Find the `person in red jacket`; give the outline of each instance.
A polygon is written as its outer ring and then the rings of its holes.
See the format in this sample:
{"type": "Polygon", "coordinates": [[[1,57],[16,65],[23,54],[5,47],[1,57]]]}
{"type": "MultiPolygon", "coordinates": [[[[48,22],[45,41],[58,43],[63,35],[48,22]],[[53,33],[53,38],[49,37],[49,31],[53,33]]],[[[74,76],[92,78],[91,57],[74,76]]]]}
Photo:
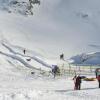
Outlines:
{"type": "Polygon", "coordinates": [[[81,76],[79,75],[77,76],[76,74],[73,79],[74,81],[74,90],[80,90],[81,88],[81,76]]]}
{"type": "Polygon", "coordinates": [[[99,85],[99,89],[100,87],[100,75],[98,75],[97,78],[99,85]]]}

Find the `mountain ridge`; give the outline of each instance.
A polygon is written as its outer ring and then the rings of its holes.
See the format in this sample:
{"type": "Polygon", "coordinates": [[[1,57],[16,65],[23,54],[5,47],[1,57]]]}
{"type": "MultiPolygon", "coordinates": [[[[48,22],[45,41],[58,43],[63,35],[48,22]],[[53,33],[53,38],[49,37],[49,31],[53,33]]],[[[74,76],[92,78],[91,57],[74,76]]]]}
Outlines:
{"type": "Polygon", "coordinates": [[[70,60],[74,61],[71,63],[75,64],[88,65],[100,65],[100,52],[94,52],[92,53],[84,53],[71,57],[70,60]]]}

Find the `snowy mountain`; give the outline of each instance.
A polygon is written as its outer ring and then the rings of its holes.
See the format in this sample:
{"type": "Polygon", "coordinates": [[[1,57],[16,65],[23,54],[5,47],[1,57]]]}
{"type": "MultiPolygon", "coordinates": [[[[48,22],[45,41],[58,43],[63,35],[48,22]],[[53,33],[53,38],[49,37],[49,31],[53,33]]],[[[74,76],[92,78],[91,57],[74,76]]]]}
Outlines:
{"type": "Polygon", "coordinates": [[[88,45],[90,44],[95,45],[99,45],[99,35],[100,30],[99,29],[100,23],[99,16],[100,18],[99,4],[100,0],[83,0],[85,1],[79,0],[74,1],[72,0],[57,0],[53,1],[49,0],[41,0],[41,5],[37,5],[39,4],[33,5],[33,16],[23,16],[23,13],[25,13],[26,6],[23,7],[23,4],[21,5],[20,2],[28,2],[28,0],[17,0],[19,3],[16,4],[18,4],[13,6],[13,4],[9,2],[15,2],[16,0],[1,0],[0,3],[0,24],[1,22],[0,33],[1,37],[2,37],[6,38],[9,42],[13,42],[13,44],[16,44],[20,46],[28,47],[32,50],[36,49],[36,51],[39,50],[39,52],[43,53],[43,54],[52,58],[59,57],[60,54],[63,53],[65,54],[66,58],[68,58],[76,54],[84,52],[96,52],[100,50],[99,48],[94,48],[88,45]],[[9,10],[13,13],[7,13],[5,9],[9,10]],[[19,5],[20,3],[20,8],[18,5],[19,5]],[[17,12],[22,12],[20,13],[17,12]]]}
{"type": "MultiPolygon", "coordinates": [[[[34,66],[36,62],[38,66],[40,66],[51,67],[52,65],[60,63],[66,63],[59,60],[59,54],[64,53],[65,58],[69,58],[69,57],[78,53],[85,52],[95,52],[99,51],[99,48],[94,48],[94,46],[99,46],[99,27],[100,23],[99,18],[100,14],[99,13],[99,0],[87,0],[89,1],[85,0],[84,1],[80,0],[72,1],[74,0],[56,0],[52,2],[51,0],[41,0],[41,4],[39,6],[36,2],[36,6],[33,2],[33,11],[34,15],[26,16],[24,16],[27,9],[27,6],[30,4],[28,0],[1,0],[0,3],[0,25],[1,23],[0,32],[0,40],[1,46],[0,50],[2,55],[6,55],[8,58],[9,56],[13,59],[17,60],[23,64],[29,66],[27,67],[32,67],[32,66],[22,60],[26,57],[33,59],[33,63],[35,60],[34,66]],[[28,55],[26,56],[22,55],[23,51],[23,49],[27,49],[28,55]],[[8,12],[10,11],[11,13],[8,12]],[[16,56],[17,53],[17,58],[16,56]],[[20,58],[18,57],[21,56],[20,58]]],[[[83,54],[78,57],[77,56],[72,58],[74,59],[75,58],[75,62],[80,63],[85,62],[83,63],[89,64],[87,63],[97,64],[99,61],[99,54],[95,57],[91,57],[91,56],[87,54],[83,54]],[[91,58],[91,61],[86,62],[87,58],[91,58]]],[[[40,68],[42,67],[37,67],[40,68]]]]}
{"type": "Polygon", "coordinates": [[[82,54],[71,57],[70,61],[74,61],[71,63],[77,64],[90,65],[100,65],[100,52],[95,52],[97,53],[91,53],[85,54],[87,53],[82,53],[82,54]]]}

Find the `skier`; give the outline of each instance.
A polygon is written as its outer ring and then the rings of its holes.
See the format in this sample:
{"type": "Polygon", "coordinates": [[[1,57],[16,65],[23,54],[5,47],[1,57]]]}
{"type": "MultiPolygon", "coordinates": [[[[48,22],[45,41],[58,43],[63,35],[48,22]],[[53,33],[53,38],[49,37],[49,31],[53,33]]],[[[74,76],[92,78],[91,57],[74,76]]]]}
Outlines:
{"type": "Polygon", "coordinates": [[[99,85],[99,89],[100,87],[100,75],[98,75],[97,78],[99,85]]]}
{"type": "Polygon", "coordinates": [[[24,48],[23,52],[25,55],[26,50],[24,48]]]}
{"type": "Polygon", "coordinates": [[[64,60],[64,55],[63,52],[60,56],[60,59],[64,60]]]}
{"type": "Polygon", "coordinates": [[[76,90],[80,90],[81,88],[81,78],[79,74],[76,78],[76,90]]]}

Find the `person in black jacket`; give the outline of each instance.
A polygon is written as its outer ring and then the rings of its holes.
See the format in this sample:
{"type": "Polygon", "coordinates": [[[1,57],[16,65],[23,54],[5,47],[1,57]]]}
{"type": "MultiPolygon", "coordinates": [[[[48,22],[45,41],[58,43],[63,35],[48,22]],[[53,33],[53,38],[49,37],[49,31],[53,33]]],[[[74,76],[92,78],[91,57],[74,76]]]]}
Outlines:
{"type": "Polygon", "coordinates": [[[63,60],[64,60],[64,56],[63,52],[60,56],[60,59],[63,60]]]}
{"type": "Polygon", "coordinates": [[[55,77],[59,71],[59,68],[56,64],[54,67],[53,65],[52,72],[54,76],[54,79],[55,77]]]}
{"type": "Polygon", "coordinates": [[[76,79],[76,90],[80,90],[81,88],[81,77],[78,75],[76,79]]]}
{"type": "Polygon", "coordinates": [[[26,52],[25,48],[23,51],[24,55],[26,52]]]}

